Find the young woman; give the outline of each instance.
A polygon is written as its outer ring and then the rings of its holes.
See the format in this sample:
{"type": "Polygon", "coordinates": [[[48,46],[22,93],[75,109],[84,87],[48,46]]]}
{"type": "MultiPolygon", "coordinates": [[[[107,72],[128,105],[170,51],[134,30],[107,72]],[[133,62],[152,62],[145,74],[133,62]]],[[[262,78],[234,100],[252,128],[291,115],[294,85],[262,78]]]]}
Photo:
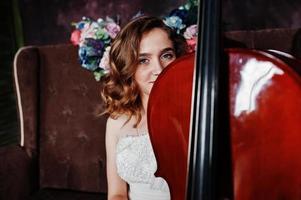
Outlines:
{"type": "Polygon", "coordinates": [[[110,72],[106,78],[102,93],[106,106],[106,111],[110,116],[107,121],[106,140],[107,162],[108,192],[108,200],[124,199],[137,200],[166,200],[170,199],[169,186],[163,178],[153,176],[157,169],[156,161],[148,133],[146,114],[149,95],[154,82],[160,73],[164,68],[178,57],[186,53],[187,48],[185,39],[163,23],[161,19],[145,16],[133,20],[123,28],[117,36],[112,45],[110,52],[110,72]]]}

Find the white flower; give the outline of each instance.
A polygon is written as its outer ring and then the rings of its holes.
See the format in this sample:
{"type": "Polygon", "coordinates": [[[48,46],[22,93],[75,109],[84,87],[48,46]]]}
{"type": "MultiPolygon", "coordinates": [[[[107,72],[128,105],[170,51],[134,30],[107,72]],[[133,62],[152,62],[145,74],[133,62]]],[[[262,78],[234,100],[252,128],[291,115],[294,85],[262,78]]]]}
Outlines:
{"type": "Polygon", "coordinates": [[[178,34],[179,32],[180,34],[180,29],[181,31],[184,27],[185,28],[186,25],[184,24],[183,23],[182,19],[180,17],[176,16],[172,16],[165,18],[163,21],[165,24],[171,28],[176,30],[178,34]]]}
{"type": "Polygon", "coordinates": [[[103,69],[105,73],[108,73],[110,69],[109,60],[109,54],[111,47],[112,46],[108,46],[108,48],[107,46],[104,53],[103,54],[103,58],[102,56],[101,60],[99,64],[99,67],[103,69]]]}

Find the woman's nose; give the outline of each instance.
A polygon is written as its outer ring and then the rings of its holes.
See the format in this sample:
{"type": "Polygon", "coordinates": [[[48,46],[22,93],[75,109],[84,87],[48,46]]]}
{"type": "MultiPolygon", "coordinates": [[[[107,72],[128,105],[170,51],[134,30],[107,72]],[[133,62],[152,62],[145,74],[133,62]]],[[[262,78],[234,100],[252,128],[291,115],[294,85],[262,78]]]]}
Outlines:
{"type": "Polygon", "coordinates": [[[164,67],[162,63],[161,64],[160,60],[156,60],[156,62],[154,64],[152,72],[153,75],[159,75],[163,69],[164,67]]]}

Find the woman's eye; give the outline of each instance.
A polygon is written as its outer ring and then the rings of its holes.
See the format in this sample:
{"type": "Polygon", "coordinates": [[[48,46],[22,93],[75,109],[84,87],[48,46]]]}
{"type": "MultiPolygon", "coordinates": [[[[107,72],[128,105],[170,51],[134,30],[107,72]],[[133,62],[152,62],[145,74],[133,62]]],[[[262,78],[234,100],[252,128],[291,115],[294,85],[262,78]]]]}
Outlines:
{"type": "Polygon", "coordinates": [[[175,55],[172,53],[165,53],[167,54],[163,54],[162,57],[164,60],[170,60],[175,58],[175,55]]]}
{"type": "Polygon", "coordinates": [[[146,64],[150,61],[148,59],[142,58],[140,59],[139,60],[139,64],[146,64]]]}

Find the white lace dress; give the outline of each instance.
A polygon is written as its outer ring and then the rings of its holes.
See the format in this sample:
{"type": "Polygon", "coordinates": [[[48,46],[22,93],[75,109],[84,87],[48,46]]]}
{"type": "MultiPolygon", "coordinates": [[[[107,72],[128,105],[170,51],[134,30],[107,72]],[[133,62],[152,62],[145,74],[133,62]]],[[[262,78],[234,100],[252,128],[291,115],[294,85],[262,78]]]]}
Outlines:
{"type": "Polygon", "coordinates": [[[120,138],[117,144],[116,151],[116,155],[117,171],[120,177],[124,180],[129,184],[129,200],[170,200],[170,195],[169,188],[167,182],[163,178],[153,176],[157,169],[157,165],[155,157],[150,140],[149,136],[150,135],[146,134],[136,136],[132,135],[124,136],[120,138]]]}

